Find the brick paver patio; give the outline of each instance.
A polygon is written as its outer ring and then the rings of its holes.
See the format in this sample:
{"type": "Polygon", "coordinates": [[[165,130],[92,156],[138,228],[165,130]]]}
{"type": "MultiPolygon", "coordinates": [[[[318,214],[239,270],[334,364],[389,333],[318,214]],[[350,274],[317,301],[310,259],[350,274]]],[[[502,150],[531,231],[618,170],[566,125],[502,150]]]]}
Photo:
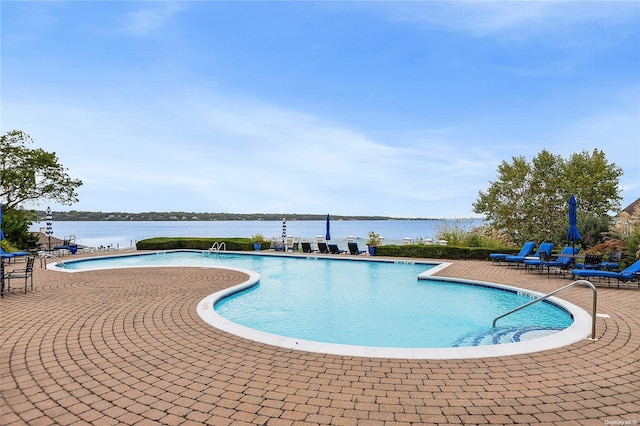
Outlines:
{"type": "MultiPolygon", "coordinates": [[[[206,295],[244,280],[243,273],[203,268],[173,268],[114,270],[68,274],[41,269],[36,265],[34,290],[26,295],[15,291],[0,301],[0,425],[79,425],[84,424],[107,425],[197,424],[224,425],[260,424],[277,426],[306,424],[333,425],[520,424],[571,424],[592,425],[640,423],[640,292],[635,285],[622,289],[599,287],[598,311],[611,317],[597,319],[597,342],[585,340],[564,348],[516,356],[466,360],[411,360],[345,357],[288,350],[249,341],[207,326],[196,314],[196,304],[206,295]]],[[[439,274],[509,284],[544,292],[566,285],[569,280],[543,277],[488,262],[468,261],[455,263],[439,274]]],[[[590,311],[591,290],[576,286],[559,296],[590,311]]]]}

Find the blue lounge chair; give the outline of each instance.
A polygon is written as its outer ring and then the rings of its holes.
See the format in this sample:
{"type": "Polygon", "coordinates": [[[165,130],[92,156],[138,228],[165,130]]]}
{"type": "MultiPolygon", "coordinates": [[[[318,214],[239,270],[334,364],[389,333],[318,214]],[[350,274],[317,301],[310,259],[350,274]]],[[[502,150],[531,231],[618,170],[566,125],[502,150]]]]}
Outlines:
{"type": "Polygon", "coordinates": [[[564,278],[565,272],[573,268],[574,262],[574,257],[570,257],[571,255],[575,255],[579,253],[580,249],[578,248],[573,248],[570,246],[565,246],[559,255],[557,255],[557,259],[553,260],[541,260],[541,267],[547,269],[547,275],[549,278],[551,268],[557,269],[562,272],[564,278]],[[563,257],[562,255],[569,255],[563,257]]]}
{"type": "MultiPolygon", "coordinates": [[[[528,256],[532,253],[536,246],[536,243],[531,241],[525,243],[521,249],[517,256],[528,256]]],[[[505,261],[507,256],[510,256],[510,254],[495,253],[491,253],[489,256],[492,261],[498,262],[505,261]]]]}
{"type": "Polygon", "coordinates": [[[359,250],[358,244],[354,242],[348,242],[349,253],[352,255],[358,255],[362,254],[366,252],[365,250],[359,250]]]}
{"type": "Polygon", "coordinates": [[[554,247],[554,244],[549,242],[544,242],[540,244],[538,251],[531,257],[535,257],[537,259],[526,258],[528,257],[520,258],[517,256],[507,256],[507,262],[510,257],[518,258],[516,261],[523,263],[526,269],[534,268],[539,269],[541,266],[541,258],[543,257],[543,253],[548,257],[551,253],[554,247]]]}
{"type": "Polygon", "coordinates": [[[11,259],[16,257],[27,256],[30,254],[27,252],[4,252],[4,251],[0,246],[0,257],[7,259],[11,259]]]}
{"type": "Polygon", "coordinates": [[[616,278],[619,289],[620,282],[628,282],[636,279],[640,279],[640,260],[637,261],[625,269],[619,272],[600,270],[574,269],[571,271],[573,278],[577,277],[586,279],[594,277],[603,278],[607,278],[610,285],[611,278],[616,278]]]}
{"type": "Polygon", "coordinates": [[[512,264],[516,264],[516,268],[520,264],[524,264],[525,260],[529,257],[533,257],[540,258],[540,253],[543,252],[550,254],[553,248],[554,244],[548,242],[544,242],[540,244],[538,249],[534,255],[521,256],[517,255],[508,255],[505,259],[509,266],[512,264]]]}
{"type": "Polygon", "coordinates": [[[4,251],[0,246],[0,257],[4,259],[10,259],[14,256],[10,253],[4,252],[4,251]]]}

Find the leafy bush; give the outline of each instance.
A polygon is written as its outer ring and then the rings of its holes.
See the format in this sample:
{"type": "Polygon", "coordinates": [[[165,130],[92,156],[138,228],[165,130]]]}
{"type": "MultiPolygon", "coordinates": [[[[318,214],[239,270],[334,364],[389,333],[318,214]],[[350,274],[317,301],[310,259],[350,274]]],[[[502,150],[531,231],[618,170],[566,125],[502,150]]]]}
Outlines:
{"type": "MultiPolygon", "coordinates": [[[[388,245],[378,246],[376,255],[380,256],[401,257],[441,259],[461,260],[468,259],[484,260],[488,259],[490,253],[495,252],[494,248],[458,247],[447,245],[425,245],[417,244],[415,245],[388,245]]],[[[505,254],[511,251],[515,254],[518,250],[510,249],[506,249],[505,254]]]]}
{"type": "Polygon", "coordinates": [[[139,250],[160,250],[183,249],[208,250],[216,242],[225,244],[227,250],[238,251],[250,251],[254,250],[252,241],[248,238],[199,238],[177,237],[158,237],[142,240],[137,242],[135,247],[139,250]]]}
{"type": "Polygon", "coordinates": [[[257,244],[265,244],[267,240],[265,238],[262,234],[258,233],[252,235],[251,240],[252,243],[257,244]]]}
{"type": "MultiPolygon", "coordinates": [[[[458,247],[450,245],[435,245],[415,244],[413,245],[385,245],[377,247],[376,256],[402,257],[439,259],[462,260],[468,259],[483,260],[488,259],[490,253],[496,252],[517,254],[520,248],[507,248],[503,247],[498,249],[491,247],[458,247]]],[[[250,238],[214,238],[158,237],[138,241],[136,245],[138,250],[163,250],[184,249],[207,250],[216,242],[224,242],[227,250],[238,251],[254,251],[253,244],[250,238]]]]}

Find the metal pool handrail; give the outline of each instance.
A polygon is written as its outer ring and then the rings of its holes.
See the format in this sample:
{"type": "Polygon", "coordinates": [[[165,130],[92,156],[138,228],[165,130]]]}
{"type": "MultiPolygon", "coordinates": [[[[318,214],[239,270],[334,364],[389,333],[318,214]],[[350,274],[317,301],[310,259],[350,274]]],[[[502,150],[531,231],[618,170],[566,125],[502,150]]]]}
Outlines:
{"type": "Polygon", "coordinates": [[[596,330],[596,316],[597,294],[597,289],[592,283],[586,280],[577,280],[569,284],[544,295],[534,300],[516,308],[497,317],[493,320],[492,327],[495,328],[497,320],[516,312],[524,308],[546,299],[564,290],[577,284],[582,284],[591,288],[593,293],[592,308],[592,325],[591,340],[596,340],[595,336],[596,330]]]}
{"type": "Polygon", "coordinates": [[[226,246],[225,242],[214,242],[209,250],[211,252],[217,252],[221,250],[227,251],[226,250],[226,246]]]}
{"type": "Polygon", "coordinates": [[[40,257],[41,268],[43,267],[42,262],[48,258],[51,258],[55,260],[59,266],[63,267],[64,268],[68,268],[67,265],[55,256],[53,254],[47,253],[40,257]]]}

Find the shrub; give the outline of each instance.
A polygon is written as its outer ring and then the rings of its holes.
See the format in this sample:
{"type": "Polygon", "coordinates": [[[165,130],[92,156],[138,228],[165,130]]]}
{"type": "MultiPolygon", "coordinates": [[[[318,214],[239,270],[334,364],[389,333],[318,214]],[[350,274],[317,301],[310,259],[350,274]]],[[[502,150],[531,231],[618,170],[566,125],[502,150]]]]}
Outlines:
{"type": "Polygon", "coordinates": [[[238,251],[253,251],[253,244],[250,238],[204,238],[172,237],[158,237],[142,240],[137,242],[135,247],[139,250],[161,250],[184,249],[207,250],[216,242],[225,244],[227,250],[238,251]]]}
{"type": "Polygon", "coordinates": [[[251,239],[252,243],[257,244],[265,244],[266,242],[266,240],[262,234],[258,233],[252,235],[251,239]]]}
{"type": "MultiPolygon", "coordinates": [[[[446,245],[425,245],[415,244],[413,245],[388,245],[378,246],[376,255],[380,256],[401,257],[422,258],[458,260],[469,259],[486,260],[491,252],[496,251],[492,248],[458,247],[446,245]]],[[[513,252],[517,253],[518,249],[513,252]]]]}

